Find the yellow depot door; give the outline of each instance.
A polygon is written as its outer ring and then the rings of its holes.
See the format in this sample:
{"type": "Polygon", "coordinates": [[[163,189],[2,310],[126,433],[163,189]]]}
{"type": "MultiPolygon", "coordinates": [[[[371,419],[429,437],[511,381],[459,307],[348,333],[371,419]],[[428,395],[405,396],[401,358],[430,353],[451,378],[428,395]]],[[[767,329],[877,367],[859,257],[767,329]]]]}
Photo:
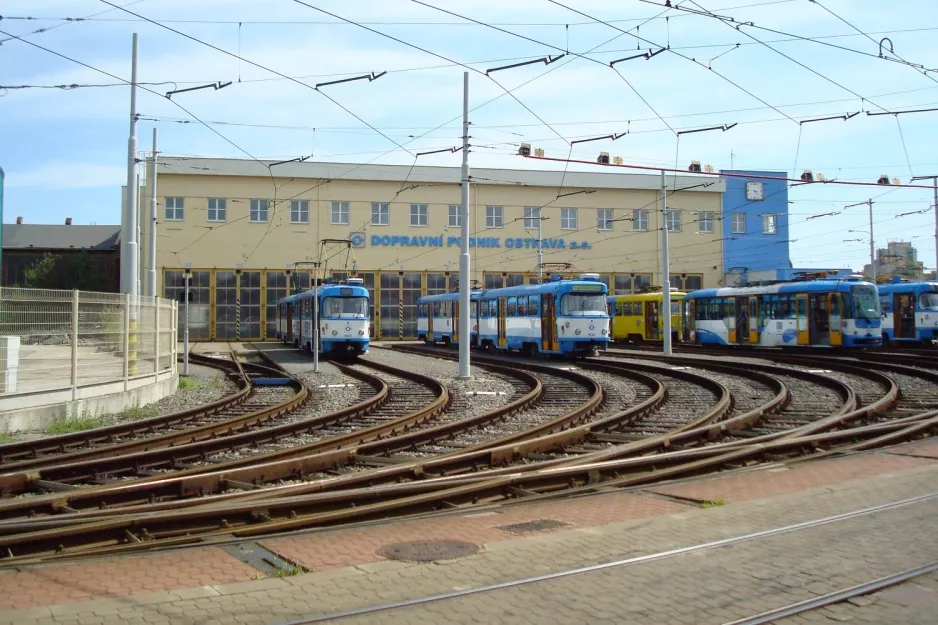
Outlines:
{"type": "Polygon", "coordinates": [[[841,321],[842,317],[842,299],[840,293],[828,293],[829,301],[828,309],[829,311],[829,344],[833,347],[843,345],[842,325],[841,321]]]}
{"type": "Polygon", "coordinates": [[[748,322],[749,342],[754,345],[758,344],[760,340],[759,315],[758,297],[754,296],[750,296],[748,301],[749,309],[748,322]]]}
{"type": "Polygon", "coordinates": [[[506,308],[506,298],[498,298],[498,346],[503,348],[507,346],[506,308]]]}
{"type": "Polygon", "coordinates": [[[724,302],[725,309],[724,316],[725,322],[728,327],[728,344],[735,344],[738,342],[737,331],[737,321],[736,298],[727,298],[724,302]]]}
{"type": "Polygon", "coordinates": [[[810,329],[808,313],[808,296],[805,294],[796,295],[796,303],[797,345],[810,345],[810,329]]]}

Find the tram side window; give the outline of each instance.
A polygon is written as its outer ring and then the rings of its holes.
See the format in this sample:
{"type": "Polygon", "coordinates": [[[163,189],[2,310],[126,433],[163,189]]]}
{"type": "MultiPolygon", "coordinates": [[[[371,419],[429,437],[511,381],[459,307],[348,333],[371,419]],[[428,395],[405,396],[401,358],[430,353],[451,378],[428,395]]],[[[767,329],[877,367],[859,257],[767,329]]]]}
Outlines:
{"type": "Polygon", "coordinates": [[[887,313],[892,311],[892,299],[890,295],[880,297],[881,311],[887,313]]]}
{"type": "Polygon", "coordinates": [[[507,297],[507,316],[511,317],[516,316],[517,310],[517,297],[507,297]]]}
{"type": "Polygon", "coordinates": [[[539,296],[535,295],[529,295],[528,298],[528,307],[529,315],[537,316],[539,313],[539,296]]]}
{"type": "Polygon", "coordinates": [[[517,298],[517,315],[522,317],[528,315],[527,306],[527,296],[522,296],[517,298]]]}

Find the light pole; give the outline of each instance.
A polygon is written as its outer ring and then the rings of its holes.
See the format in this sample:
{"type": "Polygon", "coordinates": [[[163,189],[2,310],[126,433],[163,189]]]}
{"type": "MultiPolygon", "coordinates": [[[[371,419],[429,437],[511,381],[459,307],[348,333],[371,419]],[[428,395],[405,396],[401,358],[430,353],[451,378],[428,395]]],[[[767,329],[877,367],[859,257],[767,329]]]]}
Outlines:
{"type": "Polygon", "coordinates": [[[541,208],[537,208],[537,217],[534,218],[537,220],[538,236],[538,241],[537,250],[538,264],[537,268],[538,280],[540,282],[543,275],[543,261],[542,240],[543,242],[542,233],[542,221],[549,219],[541,215],[541,208]]]}
{"type": "Polygon", "coordinates": [[[662,233],[662,262],[663,296],[662,311],[663,317],[663,355],[672,356],[671,331],[671,310],[669,260],[669,244],[667,222],[667,193],[665,177],[665,171],[661,170],[661,190],[662,204],[660,220],[662,233]]]}
{"type": "Polygon", "coordinates": [[[470,285],[469,220],[470,173],[468,160],[469,148],[469,130],[468,101],[469,77],[468,72],[464,72],[463,91],[463,135],[461,177],[460,231],[459,296],[459,342],[458,379],[467,379],[471,378],[470,359],[471,320],[470,285]]]}
{"type": "Polygon", "coordinates": [[[936,253],[936,275],[938,275],[938,174],[934,175],[912,177],[911,181],[914,181],[930,179],[933,181],[933,186],[934,200],[933,209],[935,212],[935,231],[936,253]]]}
{"type": "MultiPolygon", "coordinates": [[[[847,208],[866,204],[868,206],[869,224],[870,248],[871,270],[871,274],[872,282],[876,283],[877,276],[874,252],[873,218],[872,211],[873,202],[871,198],[866,201],[844,206],[847,208]]],[[[858,232],[855,230],[847,230],[850,232],[858,232]]]]}
{"type": "Polygon", "coordinates": [[[870,254],[871,276],[872,281],[875,283],[877,275],[875,264],[874,251],[873,236],[871,231],[869,231],[858,229],[849,229],[847,232],[865,234],[870,238],[844,240],[844,242],[865,242],[869,241],[870,245],[870,254]]]}

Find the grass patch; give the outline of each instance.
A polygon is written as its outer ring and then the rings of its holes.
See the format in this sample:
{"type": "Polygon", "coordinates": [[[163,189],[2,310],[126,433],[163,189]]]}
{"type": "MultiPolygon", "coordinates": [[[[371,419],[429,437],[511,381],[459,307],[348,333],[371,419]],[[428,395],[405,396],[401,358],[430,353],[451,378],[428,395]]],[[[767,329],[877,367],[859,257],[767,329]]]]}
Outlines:
{"type": "Polygon", "coordinates": [[[158,412],[157,408],[154,406],[132,406],[126,408],[113,417],[118,421],[134,421],[157,416],[158,412]]]}
{"type": "Polygon", "coordinates": [[[73,418],[57,418],[49,427],[47,432],[54,435],[72,433],[101,427],[107,424],[108,420],[106,416],[97,416],[89,412],[85,412],[73,418]]]}
{"type": "Polygon", "coordinates": [[[183,390],[190,390],[194,389],[198,386],[198,382],[192,378],[180,377],[178,384],[178,389],[183,390]]]}
{"type": "Polygon", "coordinates": [[[713,501],[706,501],[701,504],[701,507],[705,509],[717,507],[724,506],[726,502],[725,502],[724,498],[721,497],[713,501]]]}
{"type": "Polygon", "coordinates": [[[0,433],[0,444],[6,444],[11,443],[16,441],[16,439],[8,434],[4,433],[0,433]]]}
{"type": "Polygon", "coordinates": [[[276,577],[279,578],[289,577],[298,575],[308,572],[303,566],[295,565],[287,569],[278,569],[276,573],[276,577]]]}

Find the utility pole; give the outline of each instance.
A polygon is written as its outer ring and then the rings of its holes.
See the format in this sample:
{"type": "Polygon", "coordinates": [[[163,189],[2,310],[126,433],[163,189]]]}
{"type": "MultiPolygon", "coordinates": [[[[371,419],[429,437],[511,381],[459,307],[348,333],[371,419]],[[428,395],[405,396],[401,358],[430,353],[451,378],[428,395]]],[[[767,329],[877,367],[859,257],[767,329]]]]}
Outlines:
{"type": "Polygon", "coordinates": [[[314,285],[313,308],[313,320],[311,325],[313,330],[313,350],[314,372],[319,374],[319,356],[320,334],[320,327],[319,292],[318,294],[319,281],[318,277],[319,263],[316,263],[314,271],[314,285]]]}
{"type": "Polygon", "coordinates": [[[189,370],[189,307],[190,291],[189,289],[191,272],[187,266],[184,273],[184,347],[183,374],[188,376],[189,370]]]}
{"type": "Polygon", "coordinates": [[[142,285],[142,278],[143,272],[140,260],[140,255],[142,239],[141,230],[141,206],[142,202],[140,190],[140,174],[139,167],[135,177],[135,205],[134,209],[135,213],[136,229],[136,243],[135,261],[136,269],[134,278],[136,285],[136,291],[138,295],[143,294],[142,285]]]}
{"type": "Polygon", "coordinates": [[[874,242],[873,222],[872,209],[873,202],[871,198],[867,202],[868,206],[869,216],[870,240],[871,270],[872,280],[875,285],[877,276],[877,271],[874,252],[875,247],[874,242]]]}
{"type": "Polygon", "coordinates": [[[157,128],[153,127],[152,152],[152,158],[150,212],[149,247],[149,253],[148,282],[147,295],[155,298],[156,292],[156,240],[157,210],[157,128]]]}
{"type": "Polygon", "coordinates": [[[463,113],[463,134],[461,180],[461,195],[460,218],[461,236],[459,272],[459,354],[458,379],[467,379],[471,378],[470,358],[471,324],[469,235],[469,195],[470,185],[468,155],[469,151],[469,128],[468,105],[469,75],[467,70],[464,74],[463,113]]]}
{"type": "Polygon", "coordinates": [[[935,213],[935,233],[936,255],[936,277],[938,277],[938,175],[930,175],[926,176],[916,176],[910,180],[915,181],[929,179],[933,180],[934,203],[932,208],[935,213]]]}
{"type": "Polygon", "coordinates": [[[127,187],[125,207],[121,227],[122,248],[121,259],[121,291],[132,296],[137,295],[137,269],[136,265],[137,245],[136,202],[137,190],[135,186],[136,137],[136,97],[138,54],[138,35],[134,32],[132,42],[132,66],[130,112],[130,124],[128,144],[127,177],[127,187]]]}
{"type": "Polygon", "coordinates": [[[661,212],[662,238],[662,265],[663,287],[662,309],[663,319],[663,355],[672,356],[671,329],[671,302],[670,289],[669,242],[666,214],[667,210],[667,193],[664,169],[661,173],[661,184],[662,206],[661,212]]]}

